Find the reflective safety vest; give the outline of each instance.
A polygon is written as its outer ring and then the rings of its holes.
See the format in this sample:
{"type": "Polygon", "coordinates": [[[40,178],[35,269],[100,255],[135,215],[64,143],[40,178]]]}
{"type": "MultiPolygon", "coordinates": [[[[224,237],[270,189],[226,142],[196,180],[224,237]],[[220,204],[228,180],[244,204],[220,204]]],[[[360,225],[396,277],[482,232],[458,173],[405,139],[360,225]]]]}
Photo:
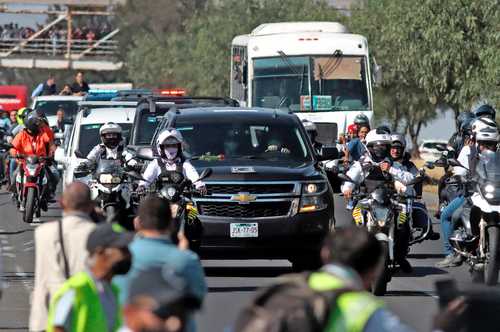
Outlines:
{"type": "MultiPolygon", "coordinates": [[[[95,283],[89,274],[85,272],[81,272],[68,279],[55,294],[51,303],[49,310],[47,327],[46,332],[53,332],[54,328],[53,324],[55,313],[57,303],[65,293],[71,289],[75,291],[75,297],[72,310],[71,331],[67,332],[109,332],[107,325],[107,321],[104,310],[101,304],[98,292],[95,283]]],[[[122,324],[122,315],[118,297],[118,287],[111,285],[116,300],[117,308],[117,312],[113,332],[118,330],[122,324]]]]}
{"type": "MultiPolygon", "coordinates": [[[[340,294],[336,301],[336,305],[332,307],[324,332],[363,332],[368,321],[375,311],[384,307],[384,304],[371,294],[365,291],[348,292],[340,294]]],[[[346,287],[345,282],[341,279],[327,272],[316,272],[311,274],[309,281],[309,286],[316,291],[322,292],[329,291],[346,287]]]]}

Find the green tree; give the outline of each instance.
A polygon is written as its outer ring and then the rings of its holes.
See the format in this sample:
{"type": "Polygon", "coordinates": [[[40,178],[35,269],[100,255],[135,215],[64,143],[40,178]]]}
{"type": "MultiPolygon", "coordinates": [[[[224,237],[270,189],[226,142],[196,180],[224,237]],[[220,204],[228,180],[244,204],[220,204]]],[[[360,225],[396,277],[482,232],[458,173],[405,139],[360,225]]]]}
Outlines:
{"type": "Polygon", "coordinates": [[[386,119],[393,125],[393,129],[403,129],[411,135],[413,143],[417,142],[420,128],[438,115],[436,109],[442,105],[449,105],[457,112],[470,108],[471,103],[481,95],[496,99],[494,86],[498,84],[498,52],[494,51],[498,44],[498,7],[498,0],[475,1],[471,0],[456,1],[452,0],[435,1],[429,0],[420,1],[402,0],[396,2],[389,0],[370,0],[362,2],[351,18],[350,25],[353,31],[366,35],[369,41],[372,53],[384,69],[384,79],[382,85],[376,90],[376,96],[380,98],[375,104],[382,108],[375,108],[377,117],[386,119]]]}
{"type": "Polygon", "coordinates": [[[325,1],[307,0],[292,0],[288,1],[270,0],[266,1],[254,0],[247,1],[229,0],[211,1],[204,10],[198,10],[192,18],[186,21],[183,32],[158,38],[147,36],[135,37],[133,43],[138,46],[128,53],[127,60],[130,77],[137,83],[141,85],[157,85],[174,82],[180,86],[187,88],[190,94],[205,95],[228,95],[229,89],[230,48],[232,39],[237,35],[248,33],[262,23],[285,21],[325,20],[332,21],[339,20],[340,16],[336,10],[328,5],[325,1]]]}

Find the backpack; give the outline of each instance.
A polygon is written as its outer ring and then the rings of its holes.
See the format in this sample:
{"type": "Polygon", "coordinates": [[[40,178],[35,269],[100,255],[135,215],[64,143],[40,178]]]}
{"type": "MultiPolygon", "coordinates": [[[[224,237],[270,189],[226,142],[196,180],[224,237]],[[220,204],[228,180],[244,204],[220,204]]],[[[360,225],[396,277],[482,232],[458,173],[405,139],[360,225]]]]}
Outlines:
{"type": "Polygon", "coordinates": [[[355,290],[351,288],[344,288],[321,292],[316,291],[310,288],[308,281],[311,273],[309,272],[298,274],[293,274],[280,278],[278,282],[264,289],[257,294],[249,306],[243,309],[236,322],[234,330],[236,332],[323,332],[327,324],[332,307],[336,302],[338,296],[346,292],[355,290]]]}

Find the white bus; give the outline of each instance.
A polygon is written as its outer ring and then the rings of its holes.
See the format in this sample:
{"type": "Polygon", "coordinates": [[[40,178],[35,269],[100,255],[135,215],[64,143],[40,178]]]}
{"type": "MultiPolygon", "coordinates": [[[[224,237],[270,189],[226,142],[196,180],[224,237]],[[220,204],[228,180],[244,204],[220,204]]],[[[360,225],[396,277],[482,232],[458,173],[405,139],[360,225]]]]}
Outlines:
{"type": "Polygon", "coordinates": [[[372,81],[367,40],[363,36],[349,33],[346,27],[336,22],[287,22],[263,24],[247,35],[236,36],[232,42],[230,96],[239,101],[242,106],[286,109],[295,112],[303,119],[307,119],[316,123],[337,123],[337,133],[343,133],[357,114],[364,113],[371,119],[373,114],[372,81]]]}

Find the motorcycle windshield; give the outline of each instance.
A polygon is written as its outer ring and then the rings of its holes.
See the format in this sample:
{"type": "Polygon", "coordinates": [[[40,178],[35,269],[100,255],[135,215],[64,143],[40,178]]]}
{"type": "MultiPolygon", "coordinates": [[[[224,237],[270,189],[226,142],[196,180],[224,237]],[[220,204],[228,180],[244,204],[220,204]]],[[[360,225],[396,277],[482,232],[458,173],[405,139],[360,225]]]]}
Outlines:
{"type": "Polygon", "coordinates": [[[496,185],[500,184],[500,151],[496,152],[483,153],[480,158],[480,161],[477,166],[476,170],[478,175],[484,182],[488,182],[496,185]]]}
{"type": "Polygon", "coordinates": [[[96,176],[98,176],[102,174],[105,174],[120,175],[121,173],[122,168],[120,160],[114,160],[100,159],[97,166],[96,171],[96,176]]]}

